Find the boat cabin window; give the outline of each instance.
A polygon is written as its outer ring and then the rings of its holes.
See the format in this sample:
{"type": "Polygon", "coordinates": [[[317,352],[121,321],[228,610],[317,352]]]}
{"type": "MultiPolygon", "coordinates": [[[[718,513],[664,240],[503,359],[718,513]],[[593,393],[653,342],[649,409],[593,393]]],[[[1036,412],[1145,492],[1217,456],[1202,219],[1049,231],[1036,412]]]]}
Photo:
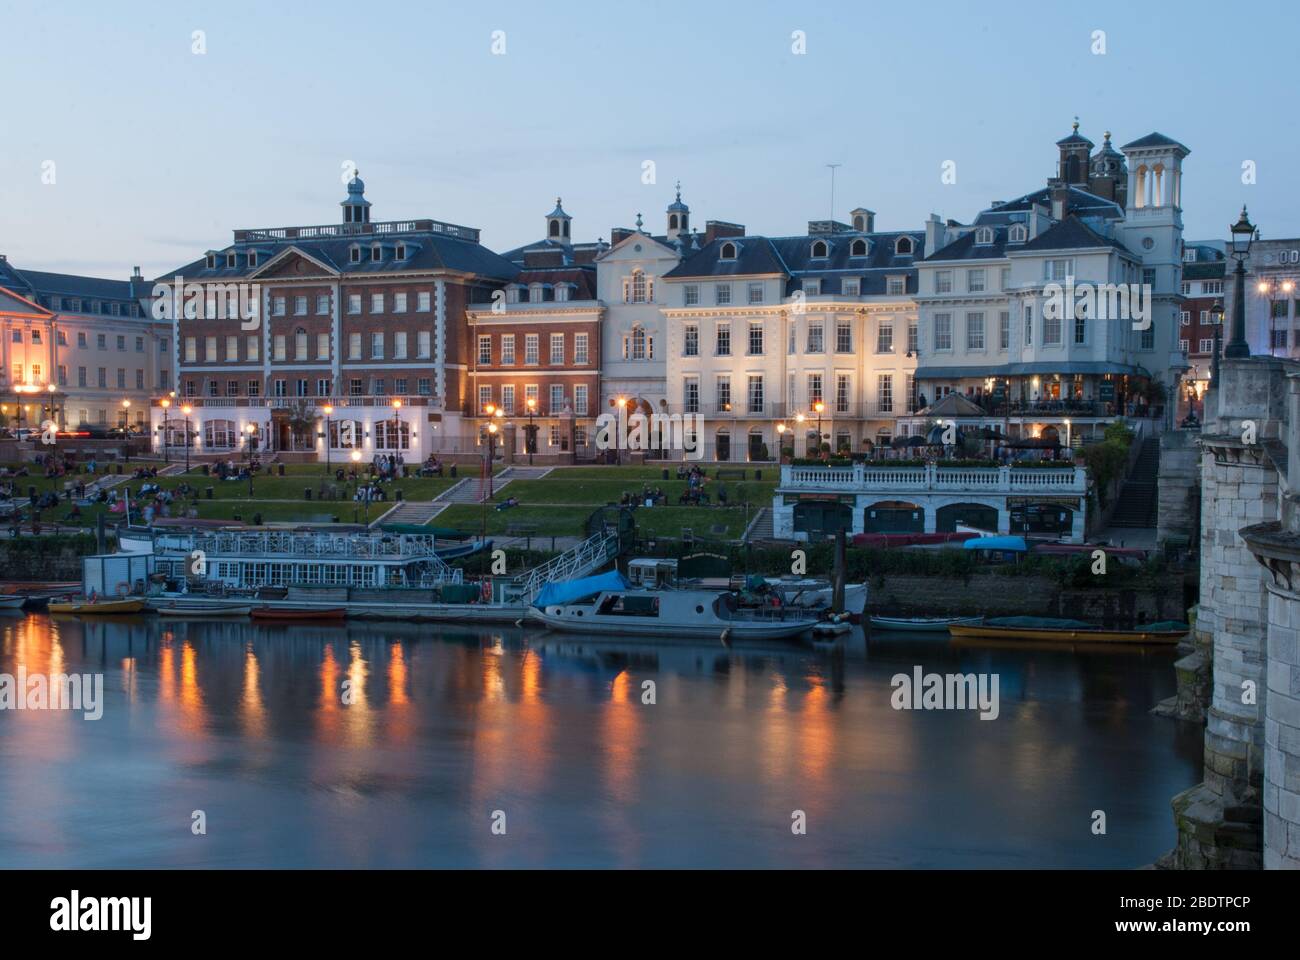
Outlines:
{"type": "Polygon", "coordinates": [[[657,617],[659,613],[659,598],[633,595],[610,595],[601,603],[597,613],[601,615],[622,616],[657,617]]]}

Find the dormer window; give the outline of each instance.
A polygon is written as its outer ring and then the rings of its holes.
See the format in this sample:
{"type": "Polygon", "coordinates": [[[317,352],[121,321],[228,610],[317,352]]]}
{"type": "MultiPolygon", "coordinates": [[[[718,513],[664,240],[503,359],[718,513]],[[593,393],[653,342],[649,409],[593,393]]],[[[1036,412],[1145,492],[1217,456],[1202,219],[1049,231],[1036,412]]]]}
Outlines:
{"type": "Polygon", "coordinates": [[[850,257],[865,257],[868,253],[868,245],[866,239],[857,239],[852,242],[850,249],[850,257]]]}
{"type": "Polygon", "coordinates": [[[802,286],[805,296],[819,296],[821,293],[821,283],[820,279],[804,279],[802,286]]]}
{"type": "Polygon", "coordinates": [[[216,253],[208,253],[206,259],[206,265],[208,269],[216,269],[216,253]]]}
{"type": "Polygon", "coordinates": [[[1009,228],[1008,238],[1009,242],[1016,243],[1023,243],[1027,238],[1027,228],[1022,224],[1014,224],[1009,228]]]}
{"type": "Polygon", "coordinates": [[[828,244],[824,241],[819,240],[812,243],[811,255],[813,259],[825,259],[828,255],[829,249],[828,244]]]}
{"type": "Polygon", "coordinates": [[[555,299],[561,302],[565,302],[571,300],[571,285],[567,284],[560,284],[555,287],[555,299]]]}
{"type": "Polygon", "coordinates": [[[355,245],[350,248],[350,262],[355,264],[361,262],[361,251],[360,247],[355,245]]]}
{"type": "Polygon", "coordinates": [[[991,245],[994,241],[994,233],[991,227],[981,227],[976,230],[975,243],[978,245],[991,245]]]}
{"type": "Polygon", "coordinates": [[[737,246],[733,243],[728,242],[723,244],[720,249],[719,255],[719,259],[724,260],[735,260],[737,256],[737,246]]]}
{"type": "Polygon", "coordinates": [[[258,254],[256,251],[252,251],[247,254],[249,268],[258,266],[258,254]]]}
{"type": "Polygon", "coordinates": [[[371,262],[378,262],[382,260],[382,249],[380,245],[376,244],[370,248],[370,258],[371,262]]]}
{"type": "Polygon", "coordinates": [[[399,242],[396,246],[395,256],[397,260],[406,260],[406,249],[405,244],[399,242]]]}
{"type": "Polygon", "coordinates": [[[896,255],[903,256],[909,256],[913,254],[914,246],[912,239],[908,236],[901,236],[896,240],[895,249],[896,255]]]}
{"type": "Polygon", "coordinates": [[[236,253],[231,252],[226,255],[226,264],[227,268],[235,268],[237,263],[236,253]]]}

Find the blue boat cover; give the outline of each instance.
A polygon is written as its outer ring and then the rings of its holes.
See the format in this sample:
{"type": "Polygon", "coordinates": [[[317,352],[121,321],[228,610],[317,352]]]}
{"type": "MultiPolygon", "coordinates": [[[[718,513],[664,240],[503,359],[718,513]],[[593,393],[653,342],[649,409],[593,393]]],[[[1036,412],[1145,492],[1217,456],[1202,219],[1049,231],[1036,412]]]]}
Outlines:
{"type": "Polygon", "coordinates": [[[963,546],[964,550],[986,550],[1020,552],[1027,552],[1027,545],[1025,539],[1019,536],[995,536],[974,538],[964,542],[963,546]]]}
{"type": "Polygon", "coordinates": [[[606,591],[623,590],[628,587],[628,582],[619,571],[615,569],[604,573],[568,581],[551,582],[542,588],[534,602],[534,606],[562,605],[606,591]]]}

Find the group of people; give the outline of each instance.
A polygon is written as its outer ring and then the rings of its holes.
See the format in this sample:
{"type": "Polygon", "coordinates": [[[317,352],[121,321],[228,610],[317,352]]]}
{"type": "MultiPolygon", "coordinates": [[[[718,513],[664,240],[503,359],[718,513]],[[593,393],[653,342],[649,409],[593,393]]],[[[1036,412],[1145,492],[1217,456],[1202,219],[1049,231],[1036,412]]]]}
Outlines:
{"type": "Polygon", "coordinates": [[[389,481],[402,476],[404,467],[404,458],[400,452],[392,455],[382,454],[376,454],[372,462],[372,473],[381,481],[389,481]]]}
{"type": "Polygon", "coordinates": [[[260,460],[254,458],[246,463],[237,463],[230,461],[220,461],[212,468],[220,480],[247,480],[261,469],[260,460]]]}
{"type": "Polygon", "coordinates": [[[441,477],[443,474],[443,467],[441,463],[435,455],[430,454],[421,468],[420,473],[421,477],[441,477]]]}

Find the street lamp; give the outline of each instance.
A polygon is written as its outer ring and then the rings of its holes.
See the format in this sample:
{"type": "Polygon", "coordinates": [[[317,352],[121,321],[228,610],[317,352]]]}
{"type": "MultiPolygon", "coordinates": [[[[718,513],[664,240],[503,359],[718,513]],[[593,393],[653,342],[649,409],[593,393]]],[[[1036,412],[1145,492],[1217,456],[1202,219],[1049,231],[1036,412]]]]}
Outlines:
{"type": "Polygon", "coordinates": [[[257,432],[257,428],[256,424],[249,422],[245,428],[247,439],[248,471],[248,494],[250,499],[254,496],[253,482],[253,471],[252,467],[254,438],[257,432]]]}
{"type": "Polygon", "coordinates": [[[1246,208],[1244,205],[1239,220],[1230,227],[1231,235],[1231,253],[1236,261],[1235,278],[1235,298],[1231,337],[1224,351],[1224,357],[1231,359],[1246,358],[1250,356],[1250,349],[1246,338],[1245,319],[1245,270],[1244,263],[1249,253],[1256,228],[1248,219],[1246,208]]]}
{"type": "MultiPolygon", "coordinates": [[[[800,412],[795,415],[795,422],[801,426],[806,422],[806,418],[804,414],[800,412]]],[[[805,456],[810,456],[814,455],[805,449],[805,456]]],[[[807,447],[807,439],[805,434],[804,438],[805,442],[805,448],[807,447]]]]}
{"type": "Polygon", "coordinates": [[[168,449],[169,430],[168,423],[168,413],[171,402],[167,396],[160,400],[160,405],[162,409],[161,442],[165,465],[169,462],[168,449]]]}
{"type": "Polygon", "coordinates": [[[123,421],[122,425],[124,444],[125,462],[129,463],[130,459],[129,409],[131,405],[130,398],[121,400],[123,421]]]}
{"type": "Polygon", "coordinates": [[[331,436],[331,432],[330,428],[331,424],[330,418],[334,410],[333,405],[327,404],[323,408],[323,412],[325,416],[325,428],[324,435],[326,451],[326,474],[330,474],[331,436]]]}
{"type": "Polygon", "coordinates": [[[390,402],[394,410],[393,429],[393,435],[390,439],[393,449],[398,452],[394,455],[394,476],[396,472],[395,466],[397,458],[400,454],[401,447],[400,440],[400,428],[401,424],[400,415],[400,410],[402,406],[402,400],[399,398],[395,398],[390,402]]]}
{"type": "Polygon", "coordinates": [[[821,445],[823,441],[822,426],[822,414],[825,408],[824,403],[819,400],[814,403],[814,410],[817,414],[818,453],[820,454],[821,450],[821,445]]]}
{"type": "Polygon", "coordinates": [[[193,409],[191,405],[185,403],[180,411],[184,414],[185,422],[185,474],[188,474],[190,467],[190,456],[191,434],[190,418],[193,409]]]}
{"type": "Polygon", "coordinates": [[[621,444],[619,439],[622,435],[628,401],[626,397],[621,395],[617,397],[616,403],[619,409],[619,424],[615,442],[616,464],[621,464],[621,444]]]}
{"type": "MultiPolygon", "coordinates": [[[[360,475],[357,467],[362,459],[362,454],[360,450],[354,449],[349,456],[354,465],[354,523],[356,520],[356,501],[360,483],[360,475]]],[[[368,526],[368,509],[369,487],[366,497],[362,498],[365,505],[365,517],[368,526]]]]}
{"type": "Polygon", "coordinates": [[[778,435],[778,462],[783,462],[784,450],[783,440],[784,434],[788,429],[786,423],[778,423],[775,428],[778,435]]]}
{"type": "Polygon", "coordinates": [[[528,423],[526,441],[526,445],[528,453],[528,460],[530,467],[533,463],[533,457],[536,445],[535,438],[535,428],[533,420],[538,400],[534,397],[528,397],[526,400],[526,405],[528,412],[528,423]]]}

